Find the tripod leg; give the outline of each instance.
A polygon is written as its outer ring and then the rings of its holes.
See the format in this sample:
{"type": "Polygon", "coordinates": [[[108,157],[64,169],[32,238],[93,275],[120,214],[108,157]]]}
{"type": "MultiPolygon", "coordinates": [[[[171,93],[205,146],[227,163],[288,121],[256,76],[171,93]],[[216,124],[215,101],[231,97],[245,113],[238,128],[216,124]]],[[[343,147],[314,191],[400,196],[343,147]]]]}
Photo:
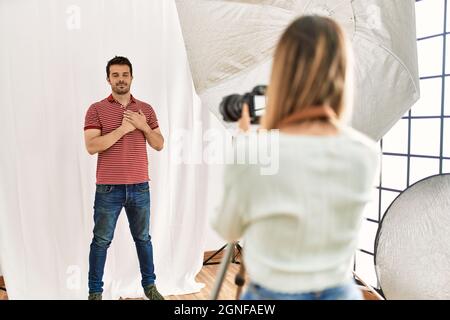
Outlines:
{"type": "Polygon", "coordinates": [[[242,248],[237,241],[234,245],[235,249],[236,247],[237,252],[233,257],[231,262],[235,264],[240,264],[240,262],[235,259],[239,256],[243,257],[242,256],[242,251],[241,253],[242,248]]]}
{"type": "Polygon", "coordinates": [[[235,284],[237,285],[236,300],[239,300],[242,292],[243,287],[245,284],[245,275],[246,271],[245,269],[245,265],[243,262],[240,264],[240,268],[238,273],[236,274],[235,279],[235,284]]]}
{"type": "Polygon", "coordinates": [[[211,300],[217,300],[222,284],[224,280],[227,269],[230,262],[230,261],[234,247],[234,243],[228,243],[226,247],[226,251],[224,256],[221,262],[220,267],[218,273],[211,296],[211,300]]]}

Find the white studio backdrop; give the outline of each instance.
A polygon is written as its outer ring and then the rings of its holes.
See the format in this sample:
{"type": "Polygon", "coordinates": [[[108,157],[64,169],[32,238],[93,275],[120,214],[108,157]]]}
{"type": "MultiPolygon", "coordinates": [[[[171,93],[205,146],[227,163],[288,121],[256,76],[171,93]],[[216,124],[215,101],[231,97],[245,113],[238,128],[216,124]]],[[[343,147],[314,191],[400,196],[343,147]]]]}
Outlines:
{"type": "MultiPolygon", "coordinates": [[[[0,257],[10,299],[86,299],[89,245],[92,238],[96,159],[85,151],[83,133],[84,115],[89,105],[110,95],[105,68],[107,61],[116,55],[127,56],[133,64],[134,81],[131,91],[135,97],[151,104],[156,111],[162,132],[166,139],[165,149],[160,153],[149,151],[151,186],[151,231],[158,288],[165,295],[197,292],[204,286],[194,280],[201,268],[207,223],[207,213],[213,207],[218,194],[208,194],[209,182],[220,176],[218,167],[187,161],[181,163],[171,160],[176,153],[202,148],[202,129],[215,126],[222,131],[221,126],[207,110],[202,109],[194,91],[175,4],[170,0],[44,0],[0,0],[0,108],[3,120],[0,129],[0,257]]],[[[124,212],[122,212],[108,256],[105,272],[104,298],[139,297],[143,295],[136,252],[124,212]]]]}
{"type": "MultiPolygon", "coordinates": [[[[206,163],[201,157],[211,135],[205,131],[213,128],[216,135],[227,136],[224,127],[208,108],[214,111],[223,95],[244,92],[270,71],[270,60],[260,70],[254,68],[245,82],[240,82],[228,93],[219,84],[210,96],[198,89],[204,103],[202,108],[194,90],[175,0],[0,0],[0,106],[3,122],[0,128],[0,260],[10,299],[85,299],[87,295],[87,278],[89,245],[92,237],[96,158],[85,151],[83,133],[84,116],[89,105],[108,96],[110,89],[105,79],[105,63],[115,55],[129,56],[134,68],[133,96],[150,104],[155,108],[166,144],[162,152],[149,151],[151,186],[151,231],[158,288],[165,295],[198,292],[203,286],[194,280],[202,266],[203,250],[218,248],[220,241],[207,225],[207,216],[214,208],[221,195],[222,172],[219,166],[206,163]]],[[[359,85],[385,84],[389,89],[367,90],[366,100],[390,112],[375,112],[357,99],[356,104],[371,114],[383,116],[383,121],[371,118],[371,128],[379,128],[377,138],[401,116],[418,96],[415,38],[412,0],[369,0],[370,7],[363,1],[316,0],[262,1],[251,0],[209,1],[181,0],[177,3],[195,80],[197,67],[222,60],[210,53],[217,47],[202,43],[198,48],[192,45],[192,38],[213,42],[215,38],[210,34],[202,38],[200,33],[207,34],[219,21],[238,27],[248,11],[259,13],[259,20],[268,23],[264,15],[274,16],[277,7],[291,18],[282,21],[283,26],[296,16],[319,10],[333,16],[341,11],[326,8],[352,8],[358,20],[351,23],[368,23],[374,10],[381,23],[380,28],[370,29],[371,39],[376,39],[374,47],[356,45],[370,54],[361,54],[357,78],[359,85]],[[380,90],[387,93],[395,82],[396,95],[379,95],[380,90]],[[308,10],[291,10],[295,4],[308,4],[308,10]],[[384,77],[379,81],[371,77],[376,74],[384,77]],[[388,105],[379,100],[391,97],[388,105]]],[[[108,257],[105,272],[104,298],[135,297],[142,296],[137,256],[125,215],[121,214],[108,257]]],[[[215,52],[233,54],[233,50],[254,49],[250,41],[240,41],[238,46],[215,52]]],[[[355,28],[354,45],[356,35],[367,29],[355,28]]],[[[249,33],[245,26],[241,26],[244,35],[249,33]]]]}

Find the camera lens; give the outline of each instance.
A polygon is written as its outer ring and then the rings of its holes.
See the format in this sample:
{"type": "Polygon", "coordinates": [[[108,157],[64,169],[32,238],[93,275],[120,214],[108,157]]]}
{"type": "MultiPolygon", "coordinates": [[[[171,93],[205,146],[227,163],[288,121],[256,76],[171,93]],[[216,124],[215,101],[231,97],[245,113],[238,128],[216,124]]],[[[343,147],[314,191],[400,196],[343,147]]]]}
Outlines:
{"type": "Polygon", "coordinates": [[[233,94],[228,96],[224,98],[223,99],[220,105],[220,111],[223,117],[224,121],[230,122],[234,122],[238,121],[241,116],[242,110],[242,106],[243,96],[237,94],[233,94]]]}
{"type": "Polygon", "coordinates": [[[249,111],[251,119],[251,123],[255,124],[259,122],[259,117],[263,112],[265,108],[265,102],[261,106],[260,100],[262,99],[257,99],[264,96],[266,92],[267,86],[263,85],[260,85],[253,88],[252,92],[246,93],[244,95],[234,94],[224,97],[221,102],[219,108],[220,112],[223,116],[223,120],[227,122],[235,122],[239,120],[241,116],[242,112],[243,104],[246,103],[249,107],[249,111]],[[255,106],[255,100],[256,98],[258,103],[257,102],[255,106]]]}

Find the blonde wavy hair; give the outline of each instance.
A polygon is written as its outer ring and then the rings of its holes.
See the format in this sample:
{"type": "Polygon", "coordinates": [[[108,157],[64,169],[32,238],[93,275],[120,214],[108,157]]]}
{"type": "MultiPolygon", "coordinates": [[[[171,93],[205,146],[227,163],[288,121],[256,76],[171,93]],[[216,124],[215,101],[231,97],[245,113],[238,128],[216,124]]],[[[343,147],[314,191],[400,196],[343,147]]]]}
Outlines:
{"type": "Polygon", "coordinates": [[[352,109],[353,82],[351,73],[352,69],[352,57],[350,48],[344,32],[336,22],[328,18],[316,16],[303,16],[292,23],[283,34],[276,48],[273,64],[271,78],[268,90],[266,111],[261,121],[261,127],[268,130],[278,129],[282,121],[288,117],[301,111],[319,106],[330,106],[336,115],[337,119],[347,118],[347,113],[352,109]]]}

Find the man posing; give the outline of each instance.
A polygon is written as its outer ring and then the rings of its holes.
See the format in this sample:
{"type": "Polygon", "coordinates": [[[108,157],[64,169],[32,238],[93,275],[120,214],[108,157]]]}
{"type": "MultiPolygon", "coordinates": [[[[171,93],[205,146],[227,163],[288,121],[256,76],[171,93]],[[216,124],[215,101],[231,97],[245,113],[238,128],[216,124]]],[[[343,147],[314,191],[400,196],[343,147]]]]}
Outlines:
{"type": "Polygon", "coordinates": [[[159,151],[163,149],[164,140],[159,128],[156,114],[151,106],[134,98],[130,93],[130,89],[133,78],[131,62],[126,58],[117,56],[108,62],[106,69],[108,83],[111,85],[112,92],[110,96],[90,106],[86,114],[84,130],[86,149],[92,155],[98,153],[94,210],[94,222],[93,239],[90,246],[89,263],[89,300],[101,300],[103,289],[103,276],[107,250],[111,243],[119,214],[124,206],[128,218],[130,230],[135,243],[142,277],[142,284],[146,297],[152,300],[164,300],[155,285],[155,278],[151,238],[149,234],[150,210],[150,199],[147,152],[146,147],[147,142],[153,149],[159,151]]]}

